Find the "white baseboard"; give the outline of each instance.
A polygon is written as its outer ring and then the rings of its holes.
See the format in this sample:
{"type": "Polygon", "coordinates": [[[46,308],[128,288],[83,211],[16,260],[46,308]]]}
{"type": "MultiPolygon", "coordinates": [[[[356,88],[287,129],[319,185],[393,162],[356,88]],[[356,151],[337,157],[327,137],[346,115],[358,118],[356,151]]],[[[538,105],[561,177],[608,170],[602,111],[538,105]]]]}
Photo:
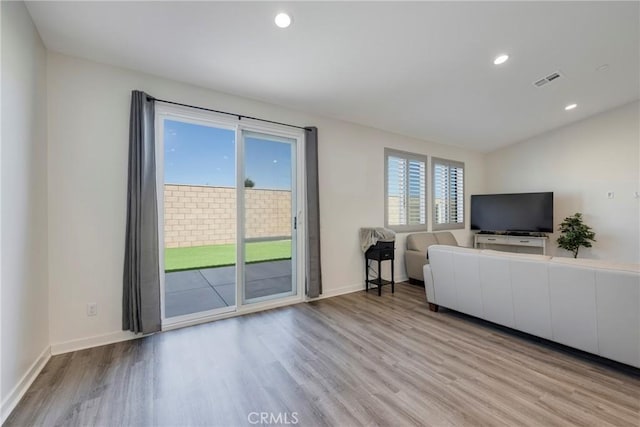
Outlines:
{"type": "MultiPolygon", "coordinates": [[[[50,346],[50,354],[56,355],[100,346],[143,337],[145,335],[139,334],[134,334],[128,331],[117,331],[111,333],[85,338],[55,343],[50,346]]],[[[281,301],[258,307],[247,307],[241,311],[214,316],[210,319],[205,319],[204,322],[221,319],[279,307],[294,304],[302,301],[298,300],[295,301],[281,301]]],[[[330,290],[315,298],[306,298],[306,302],[337,296],[359,291],[364,290],[364,284],[360,283],[352,285],[346,286],[330,290]]],[[[204,323],[202,319],[173,325],[167,325],[163,327],[163,331],[189,326],[201,323],[204,323]]],[[[396,279],[396,283],[409,280],[405,277],[396,279]]]]}
{"type": "Polygon", "coordinates": [[[11,391],[1,403],[0,412],[0,425],[3,424],[18,404],[31,385],[45,366],[51,357],[51,347],[47,346],[25,373],[11,391]]]}
{"type": "Polygon", "coordinates": [[[310,302],[332,297],[346,294],[360,291],[365,289],[364,284],[360,283],[359,284],[351,285],[338,288],[334,289],[324,292],[319,296],[315,298],[307,298],[306,301],[310,302]]]}
{"type": "MultiPolygon", "coordinates": [[[[145,335],[139,334],[134,334],[128,331],[117,331],[111,333],[85,338],[55,343],[50,346],[50,354],[56,355],[100,346],[143,337],[145,335]]],[[[210,319],[203,319],[171,325],[167,325],[163,327],[163,331],[189,326],[209,321],[221,319],[279,307],[293,304],[301,302],[301,300],[294,301],[276,302],[258,307],[247,307],[241,311],[214,316],[210,319]]],[[[330,290],[315,298],[308,298],[304,301],[308,302],[355,292],[364,290],[364,283],[360,283],[352,285],[346,286],[330,290]]],[[[396,283],[409,280],[405,277],[397,279],[396,283]]]]}
{"type": "Polygon", "coordinates": [[[315,298],[307,298],[306,302],[310,302],[342,295],[356,292],[365,290],[365,284],[359,283],[353,285],[345,286],[327,291],[324,292],[319,296],[315,298]]]}
{"type": "MultiPolygon", "coordinates": [[[[322,293],[319,297],[315,298],[309,298],[305,301],[309,302],[318,300],[337,296],[346,294],[361,291],[366,289],[364,283],[359,283],[352,285],[346,286],[330,290],[322,293]]],[[[405,281],[409,281],[407,277],[400,277],[395,282],[397,283],[405,281]]]]}
{"type": "Polygon", "coordinates": [[[117,331],[111,333],[90,337],[55,343],[51,344],[51,354],[56,355],[85,349],[129,340],[143,337],[145,335],[139,334],[135,334],[128,331],[117,331]]]}
{"type": "MultiPolygon", "coordinates": [[[[330,290],[317,298],[304,300],[299,298],[294,300],[281,301],[253,306],[246,306],[243,310],[211,316],[210,318],[204,318],[176,323],[168,325],[163,325],[163,331],[166,331],[222,319],[247,314],[254,312],[281,307],[306,301],[311,301],[359,291],[364,289],[363,283],[330,290]]],[[[56,355],[129,340],[143,337],[145,335],[140,334],[136,334],[126,331],[117,331],[111,333],[85,338],[55,343],[51,344],[51,354],[56,355]]]]}

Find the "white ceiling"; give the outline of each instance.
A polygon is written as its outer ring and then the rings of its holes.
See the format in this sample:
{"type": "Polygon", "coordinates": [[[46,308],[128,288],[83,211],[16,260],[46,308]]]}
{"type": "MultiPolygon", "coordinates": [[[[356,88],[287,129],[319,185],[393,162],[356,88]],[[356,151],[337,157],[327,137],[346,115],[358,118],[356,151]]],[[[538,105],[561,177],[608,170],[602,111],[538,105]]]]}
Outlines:
{"type": "Polygon", "coordinates": [[[28,2],[29,10],[47,48],[59,52],[158,75],[225,92],[437,142],[486,151],[518,141],[640,98],[640,2],[499,2],[495,3],[301,2],[287,3],[155,2],[50,2],[28,2]],[[283,31],[272,23],[276,13],[283,10],[292,14],[293,25],[283,31]],[[559,69],[565,77],[539,89],[532,82],[559,69]],[[504,51],[512,56],[503,66],[493,66],[493,58],[504,51]],[[579,107],[567,113],[564,106],[575,101],[579,107]],[[596,71],[603,64],[609,64],[607,71],[596,71]]]}

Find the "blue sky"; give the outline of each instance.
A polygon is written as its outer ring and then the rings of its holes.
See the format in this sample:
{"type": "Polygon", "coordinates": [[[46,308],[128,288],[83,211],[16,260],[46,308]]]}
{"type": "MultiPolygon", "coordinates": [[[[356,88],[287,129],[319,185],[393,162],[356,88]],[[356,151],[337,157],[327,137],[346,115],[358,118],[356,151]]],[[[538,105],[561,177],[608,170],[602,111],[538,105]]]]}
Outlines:
{"type": "MultiPolygon", "coordinates": [[[[230,187],[235,186],[235,132],[231,130],[216,128],[169,120],[164,121],[164,163],[165,183],[222,186],[230,187]]],[[[278,189],[291,189],[291,146],[285,143],[259,138],[245,138],[245,176],[255,181],[255,188],[278,189]]]]}

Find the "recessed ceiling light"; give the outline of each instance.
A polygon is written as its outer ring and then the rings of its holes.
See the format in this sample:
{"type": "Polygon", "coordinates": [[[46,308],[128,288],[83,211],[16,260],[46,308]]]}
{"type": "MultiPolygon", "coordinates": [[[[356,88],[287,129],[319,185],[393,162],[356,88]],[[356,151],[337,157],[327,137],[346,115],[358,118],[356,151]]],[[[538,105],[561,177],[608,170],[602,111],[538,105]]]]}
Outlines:
{"type": "Polygon", "coordinates": [[[499,65],[504,63],[509,59],[509,55],[505,54],[501,54],[494,59],[494,65],[499,65]]]}
{"type": "Polygon", "coordinates": [[[570,104],[565,107],[565,110],[571,110],[576,108],[577,106],[577,104],[573,103],[574,104],[570,104]]]}
{"type": "Polygon", "coordinates": [[[283,13],[278,13],[275,17],[275,24],[280,28],[286,28],[290,26],[291,22],[291,18],[287,13],[281,12],[283,13]]]}

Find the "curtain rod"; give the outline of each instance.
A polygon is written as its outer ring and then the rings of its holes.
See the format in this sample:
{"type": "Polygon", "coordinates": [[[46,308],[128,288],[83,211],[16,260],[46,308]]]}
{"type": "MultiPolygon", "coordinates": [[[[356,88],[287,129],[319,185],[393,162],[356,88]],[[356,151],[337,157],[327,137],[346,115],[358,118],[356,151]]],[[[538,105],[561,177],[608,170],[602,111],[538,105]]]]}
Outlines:
{"type": "Polygon", "coordinates": [[[185,104],[156,98],[147,94],[147,99],[168,104],[176,105],[201,110],[222,114],[233,116],[237,117],[239,120],[243,119],[248,119],[260,121],[294,128],[301,129],[306,131],[310,130],[300,126],[274,121],[234,113],[216,110],[203,107],[185,104]]]}

